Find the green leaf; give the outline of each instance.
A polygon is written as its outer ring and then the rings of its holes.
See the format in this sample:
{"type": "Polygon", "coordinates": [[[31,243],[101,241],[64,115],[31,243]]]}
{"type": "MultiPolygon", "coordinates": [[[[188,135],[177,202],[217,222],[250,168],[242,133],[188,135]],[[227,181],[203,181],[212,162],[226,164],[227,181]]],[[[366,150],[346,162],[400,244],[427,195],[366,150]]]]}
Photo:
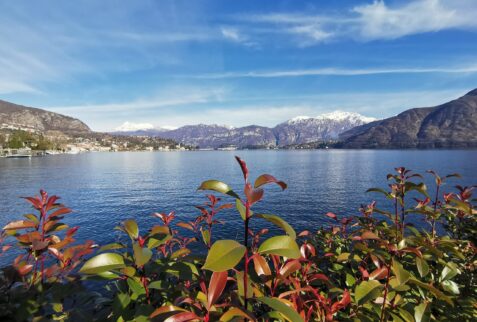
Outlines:
{"type": "Polygon", "coordinates": [[[209,245],[210,239],[210,233],[208,229],[204,229],[201,227],[200,231],[205,245],[209,245]]]}
{"type": "Polygon", "coordinates": [[[279,299],[277,298],[264,297],[260,297],[256,299],[265,304],[273,309],[277,311],[285,318],[289,321],[294,322],[300,322],[300,321],[304,322],[304,321],[300,315],[294,310],[286,304],[279,299]]]}
{"type": "Polygon", "coordinates": [[[458,269],[456,264],[452,262],[448,262],[441,273],[441,275],[440,280],[443,281],[449,280],[456,276],[456,275],[460,273],[460,272],[458,269]]]}
{"type": "Polygon", "coordinates": [[[348,273],[346,273],[346,284],[348,287],[352,287],[356,282],[356,280],[354,276],[348,273]]]}
{"type": "Polygon", "coordinates": [[[426,322],[430,320],[430,315],[429,304],[427,303],[422,303],[415,307],[414,315],[415,321],[416,322],[426,322]]]}
{"type": "Polygon", "coordinates": [[[223,182],[216,180],[209,180],[202,182],[203,183],[199,186],[198,190],[210,190],[225,194],[231,196],[235,198],[240,199],[240,198],[228,185],[223,182]]]}
{"type": "Polygon", "coordinates": [[[344,252],[346,253],[341,253],[337,258],[337,262],[341,262],[346,261],[349,259],[350,253],[344,252]]]}
{"type": "Polygon", "coordinates": [[[35,216],[37,215],[31,214],[27,214],[23,215],[24,217],[37,224],[39,224],[39,221],[37,217],[35,216]]]}
{"type": "Polygon", "coordinates": [[[220,322],[225,322],[234,321],[234,318],[241,317],[239,318],[244,318],[246,322],[246,320],[254,321],[257,319],[255,319],[249,314],[236,307],[232,307],[220,317],[220,322]]]}
{"type": "Polygon", "coordinates": [[[381,193],[387,197],[388,198],[392,198],[392,197],[388,192],[383,189],[379,188],[371,188],[366,191],[367,192],[376,192],[381,193]]]}
{"type": "Polygon", "coordinates": [[[80,270],[79,273],[90,274],[96,274],[108,271],[125,267],[124,260],[122,256],[118,254],[112,253],[103,253],[92,258],[87,261],[80,270]]]}
{"type": "MultiPolygon", "coordinates": [[[[242,219],[245,221],[246,215],[246,209],[241,200],[240,199],[236,199],[236,208],[238,211],[242,219]]],[[[253,211],[249,210],[249,217],[252,217],[253,215],[253,211]]]]}
{"type": "Polygon", "coordinates": [[[296,259],[301,256],[298,245],[295,240],[291,237],[286,235],[281,235],[283,236],[278,236],[272,237],[264,241],[259,247],[258,252],[262,254],[268,254],[277,255],[289,258],[296,259]]]}
{"type": "Polygon", "coordinates": [[[256,216],[260,218],[264,219],[276,225],[284,230],[291,238],[296,239],[296,233],[294,229],[284,220],[280,217],[275,215],[267,214],[257,214],[256,216]]]}
{"type": "Polygon", "coordinates": [[[422,288],[426,289],[432,293],[435,297],[441,300],[445,301],[452,306],[454,306],[452,300],[442,292],[433,286],[429,284],[420,281],[416,279],[411,277],[409,280],[409,282],[417,285],[422,288]]]}
{"type": "Polygon", "coordinates": [[[149,237],[147,247],[150,249],[158,247],[164,244],[169,240],[173,238],[172,237],[171,235],[164,235],[164,236],[162,239],[150,238],[149,237]]]}
{"type": "Polygon", "coordinates": [[[135,261],[135,263],[139,268],[147,263],[148,263],[152,256],[152,251],[148,248],[144,247],[144,248],[139,245],[137,242],[133,243],[133,249],[135,261]]]}
{"type": "Polygon", "coordinates": [[[416,257],[416,265],[419,273],[421,277],[425,277],[429,272],[429,266],[424,258],[416,257]]]}
{"type": "Polygon", "coordinates": [[[460,294],[459,287],[455,282],[450,280],[445,280],[447,281],[443,281],[441,284],[444,290],[453,294],[456,295],[460,294]]]}
{"type": "Polygon", "coordinates": [[[127,247],[126,246],[122,244],[118,243],[110,243],[105,245],[100,248],[99,249],[100,252],[108,250],[122,249],[127,247]]]}
{"type": "MultiPolygon", "coordinates": [[[[241,303],[244,304],[244,296],[245,292],[244,285],[244,272],[242,271],[238,271],[237,273],[236,271],[237,286],[237,290],[239,297],[241,303]]],[[[251,298],[253,295],[253,289],[250,278],[248,278],[247,283],[247,298],[251,298]]]]}
{"type": "Polygon", "coordinates": [[[131,219],[132,220],[128,220],[124,221],[123,225],[125,230],[130,237],[130,238],[134,240],[138,238],[139,234],[139,229],[137,224],[136,221],[131,219]]]}
{"type": "Polygon", "coordinates": [[[127,283],[131,291],[137,296],[144,294],[146,294],[146,291],[139,278],[127,278],[127,283]]]}
{"type": "Polygon", "coordinates": [[[203,269],[207,269],[211,271],[218,272],[225,271],[234,267],[238,264],[244,255],[246,251],[246,247],[233,240],[219,240],[214,243],[208,253],[203,269]]]}
{"type": "Polygon", "coordinates": [[[364,281],[362,282],[356,287],[355,292],[355,301],[359,304],[363,304],[378,297],[381,293],[383,286],[379,281],[375,280],[371,280],[369,281],[364,281]]]}
{"type": "Polygon", "coordinates": [[[399,310],[398,308],[400,319],[401,317],[403,321],[408,322],[415,322],[412,314],[405,310],[404,308],[400,307],[399,306],[399,310]]]}
{"type": "Polygon", "coordinates": [[[190,254],[191,250],[187,248],[182,248],[172,253],[170,257],[171,259],[175,259],[181,257],[188,256],[186,255],[190,254]]]}
{"type": "Polygon", "coordinates": [[[118,307],[119,305],[121,309],[125,309],[129,304],[131,300],[128,294],[126,293],[118,293],[116,297],[118,307]]]}
{"type": "Polygon", "coordinates": [[[163,281],[161,280],[157,280],[159,281],[154,281],[148,284],[148,288],[151,289],[157,289],[159,290],[163,288],[163,281]]]}
{"type": "Polygon", "coordinates": [[[393,271],[397,279],[398,283],[398,285],[404,285],[409,279],[411,275],[410,274],[410,273],[403,268],[402,264],[400,264],[397,260],[393,259],[392,267],[392,271],[393,271]]]}

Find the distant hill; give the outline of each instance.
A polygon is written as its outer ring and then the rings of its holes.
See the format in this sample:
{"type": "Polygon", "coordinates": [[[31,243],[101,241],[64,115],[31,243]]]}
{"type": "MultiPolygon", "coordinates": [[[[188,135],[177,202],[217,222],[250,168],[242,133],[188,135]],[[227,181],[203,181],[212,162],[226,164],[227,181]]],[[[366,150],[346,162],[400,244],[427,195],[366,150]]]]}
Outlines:
{"type": "MultiPolygon", "coordinates": [[[[315,117],[300,116],[280,124],[272,128],[254,125],[236,128],[223,125],[209,125],[201,124],[184,126],[174,130],[154,129],[143,129],[132,132],[128,131],[122,133],[130,135],[143,135],[160,136],[165,138],[169,138],[182,143],[203,148],[212,148],[223,147],[232,145],[240,148],[247,147],[266,147],[285,146],[293,144],[299,144],[320,141],[334,140],[338,139],[339,134],[352,128],[376,120],[372,118],[365,117],[357,113],[336,111],[315,117]]],[[[116,135],[121,132],[115,132],[116,135]]]]}
{"type": "Polygon", "coordinates": [[[477,88],[460,98],[435,107],[415,108],[407,110],[393,117],[354,128],[341,134],[340,137],[343,142],[342,147],[347,148],[472,148],[477,147],[477,88]]]}
{"type": "Polygon", "coordinates": [[[64,133],[90,133],[91,131],[89,127],[84,123],[77,119],[41,109],[23,106],[0,100],[0,129],[4,128],[28,130],[38,132],[58,131],[64,133]]]}

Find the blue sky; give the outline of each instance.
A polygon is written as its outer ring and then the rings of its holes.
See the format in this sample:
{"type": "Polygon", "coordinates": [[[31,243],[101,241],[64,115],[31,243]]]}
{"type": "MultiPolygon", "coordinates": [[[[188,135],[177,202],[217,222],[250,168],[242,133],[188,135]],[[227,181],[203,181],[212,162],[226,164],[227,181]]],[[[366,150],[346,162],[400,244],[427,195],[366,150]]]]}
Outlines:
{"type": "Polygon", "coordinates": [[[0,0],[0,99],[30,106],[43,108],[80,118],[95,130],[111,130],[126,122],[151,124],[155,126],[176,126],[199,123],[214,123],[238,126],[253,124],[271,126],[299,115],[313,116],[334,110],[355,111],[367,116],[381,118],[390,116],[411,107],[435,105],[457,97],[477,87],[477,0],[344,1],[279,1],[44,1],[0,0]]]}

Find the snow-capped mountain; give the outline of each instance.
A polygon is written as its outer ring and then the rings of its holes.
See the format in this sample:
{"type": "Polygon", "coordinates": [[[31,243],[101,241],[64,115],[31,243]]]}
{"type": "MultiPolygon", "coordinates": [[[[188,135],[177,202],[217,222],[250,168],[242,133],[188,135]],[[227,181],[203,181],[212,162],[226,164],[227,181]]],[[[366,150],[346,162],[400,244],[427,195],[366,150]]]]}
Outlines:
{"type": "Polygon", "coordinates": [[[236,128],[230,126],[213,124],[209,125],[203,124],[185,126],[175,129],[169,130],[153,128],[140,129],[133,132],[126,132],[130,135],[145,135],[158,136],[171,139],[181,143],[204,148],[214,148],[232,145],[239,147],[268,147],[281,146],[336,139],[340,133],[344,132],[354,127],[368,123],[375,120],[374,118],[366,117],[354,112],[335,111],[314,117],[300,116],[291,119],[272,128],[253,125],[236,128]]]}
{"type": "Polygon", "coordinates": [[[312,142],[337,139],[340,134],[353,128],[377,120],[373,118],[364,116],[358,113],[354,112],[335,111],[333,112],[324,114],[314,117],[298,116],[276,126],[274,130],[280,145],[298,144],[312,142]]]}
{"type": "Polygon", "coordinates": [[[119,135],[125,135],[148,136],[157,136],[164,132],[174,130],[178,127],[168,126],[164,126],[156,127],[149,123],[135,123],[126,121],[121,125],[115,128],[111,133],[119,135]]]}

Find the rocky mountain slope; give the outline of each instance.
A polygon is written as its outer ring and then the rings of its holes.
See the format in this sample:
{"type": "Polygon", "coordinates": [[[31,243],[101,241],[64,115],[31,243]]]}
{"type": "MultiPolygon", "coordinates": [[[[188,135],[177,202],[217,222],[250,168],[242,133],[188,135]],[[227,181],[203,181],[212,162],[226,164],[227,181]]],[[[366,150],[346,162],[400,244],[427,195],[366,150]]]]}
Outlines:
{"type": "Polygon", "coordinates": [[[168,131],[153,129],[146,129],[133,132],[135,133],[128,132],[129,135],[133,134],[140,135],[157,135],[166,138],[174,139],[178,142],[203,148],[215,148],[228,146],[232,145],[238,147],[271,147],[320,141],[327,141],[337,139],[339,134],[354,127],[373,121],[374,119],[365,117],[357,113],[345,112],[338,112],[329,113],[314,117],[307,117],[303,116],[297,117],[271,128],[254,125],[244,127],[236,128],[219,125],[203,125],[205,124],[183,126],[177,129],[168,131]]]}
{"type": "Polygon", "coordinates": [[[0,128],[19,129],[39,132],[58,131],[64,133],[87,133],[91,132],[90,128],[80,120],[70,117],[40,109],[19,105],[0,100],[0,128]]]}
{"type": "Polygon", "coordinates": [[[344,148],[464,148],[477,147],[477,88],[460,98],[435,107],[415,108],[405,111],[394,117],[360,126],[343,133],[341,137],[344,148]]]}
{"type": "Polygon", "coordinates": [[[279,145],[284,146],[294,144],[299,144],[320,141],[328,141],[337,139],[340,134],[355,127],[374,121],[374,118],[365,117],[357,113],[336,111],[331,113],[324,114],[313,118],[311,117],[297,117],[278,125],[273,129],[279,143],[279,145]]]}

